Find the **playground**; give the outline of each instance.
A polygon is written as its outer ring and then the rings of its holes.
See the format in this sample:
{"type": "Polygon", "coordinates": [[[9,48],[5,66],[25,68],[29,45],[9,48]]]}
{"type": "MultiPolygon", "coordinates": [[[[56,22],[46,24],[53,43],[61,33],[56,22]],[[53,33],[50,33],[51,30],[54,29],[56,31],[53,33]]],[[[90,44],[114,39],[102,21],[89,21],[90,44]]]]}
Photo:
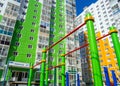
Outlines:
{"type": "MultiPolygon", "coordinates": [[[[118,81],[114,70],[111,71],[113,79],[113,85],[112,84],[110,80],[109,75],[108,69],[105,65],[104,69],[105,81],[103,81],[103,79],[101,69],[99,58],[97,45],[97,41],[102,39],[108,36],[111,36],[114,47],[115,53],[116,55],[119,68],[120,68],[120,44],[118,39],[117,32],[116,28],[113,26],[110,27],[109,29],[110,29],[108,33],[108,34],[102,36],[96,39],[94,27],[94,20],[93,16],[89,13],[87,14],[86,14],[85,18],[84,23],[83,23],[77,27],[75,28],[70,32],[62,38],[55,43],[48,47],[43,49],[42,52],[42,60],[37,64],[36,65],[30,64],[30,66],[28,78],[28,82],[26,83],[10,83],[13,84],[27,84],[27,86],[32,86],[32,84],[36,84],[40,86],[49,86],[49,81],[48,77],[49,75],[48,71],[61,67],[62,69],[62,73],[61,71],[62,77],[61,82],[62,82],[61,86],[70,86],[69,83],[70,83],[69,80],[69,74],[70,73],[66,72],[65,67],[66,63],[65,65],[65,60],[66,56],[78,50],[80,50],[80,49],[85,47],[88,46],[90,47],[90,52],[92,64],[92,69],[93,73],[92,71],[93,79],[93,86],[104,86],[104,83],[106,84],[105,86],[118,86],[118,81]],[[61,54],[62,62],[62,63],[55,66],[50,67],[50,69],[47,65],[46,67],[46,60],[47,52],[52,48],[58,44],[72,34],[78,30],[82,27],[84,27],[82,26],[86,25],[88,33],[88,43],[84,44],[83,45],[78,47],[79,48],[76,48],[69,52],[61,54]],[[32,80],[32,75],[34,70],[36,66],[37,66],[39,65],[41,66],[40,71],[41,72],[40,75],[40,79],[39,83],[34,83],[32,80]]],[[[79,74],[76,74],[76,84],[77,86],[81,86],[81,83],[79,74]]],[[[3,86],[4,86],[5,81],[4,83],[3,81],[3,86]]]]}
{"type": "MultiPolygon", "coordinates": [[[[117,30],[115,29],[115,27],[112,26],[112,27],[110,27],[110,31],[108,32],[108,34],[104,35],[101,37],[96,39],[95,37],[94,25],[93,26],[94,19],[90,13],[88,13],[85,18],[85,22],[83,24],[79,25],[78,27],[72,30],[70,33],[69,33],[52,45],[50,47],[46,48],[43,49],[43,51],[42,51],[42,61],[37,64],[33,66],[31,65],[31,67],[30,67],[30,74],[29,73],[28,86],[31,86],[31,77],[32,77],[32,70],[38,65],[41,65],[41,77],[40,77],[40,86],[48,86],[48,77],[46,78],[46,80],[45,80],[45,77],[47,75],[48,76],[47,71],[54,69],[54,68],[57,68],[61,66],[62,67],[62,85],[61,86],[65,86],[66,85],[66,86],[69,86],[69,74],[65,71],[65,56],[67,56],[69,54],[81,49],[82,48],[87,46],[90,46],[91,61],[92,60],[92,70],[93,70],[94,86],[103,86],[103,80],[102,80],[101,67],[100,67],[99,55],[98,55],[97,44],[96,41],[100,40],[110,35],[111,35],[112,38],[113,44],[114,45],[114,49],[115,49],[116,55],[117,57],[118,64],[120,68],[120,48],[118,46],[119,45],[119,41],[117,36],[117,30]],[[82,26],[86,25],[87,26],[87,30],[88,30],[88,40],[89,40],[89,43],[85,44],[83,46],[81,46],[69,52],[68,52],[65,54],[64,53],[61,55],[61,58],[62,58],[62,63],[58,65],[52,67],[50,68],[45,69],[46,67],[45,67],[45,63],[46,63],[46,52],[48,52],[53,47],[56,45],[76,31],[81,28],[82,26]],[[46,75],[45,75],[45,72],[46,72],[46,75]],[[95,46],[93,47],[93,46],[95,46]],[[96,69],[98,69],[96,70],[96,69]]],[[[106,86],[111,86],[110,79],[109,78],[108,70],[107,67],[104,67],[104,73],[105,73],[106,81],[105,82],[106,83],[106,86]]],[[[114,81],[114,86],[119,86],[117,85],[117,79],[114,70],[110,72],[112,72],[113,80],[114,81]]],[[[79,79],[79,74],[77,74],[77,86],[80,86],[80,79],[79,79]]]]}

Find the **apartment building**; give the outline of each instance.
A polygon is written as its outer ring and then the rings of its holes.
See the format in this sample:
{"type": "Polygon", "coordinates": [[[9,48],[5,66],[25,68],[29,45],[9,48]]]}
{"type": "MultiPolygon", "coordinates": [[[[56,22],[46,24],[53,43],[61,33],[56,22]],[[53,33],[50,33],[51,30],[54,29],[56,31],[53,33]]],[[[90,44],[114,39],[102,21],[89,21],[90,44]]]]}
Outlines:
{"type": "MultiPolygon", "coordinates": [[[[22,81],[27,81],[29,68],[30,64],[32,63],[33,65],[38,63],[41,59],[42,53],[42,48],[47,47],[56,42],[72,30],[75,26],[73,22],[76,16],[76,9],[75,0],[33,0],[35,1],[29,0],[21,0],[20,8],[19,13],[14,29],[14,33],[12,39],[11,44],[8,55],[7,62],[8,60],[8,64],[7,66],[8,72],[6,76],[7,80],[22,81]]],[[[57,65],[61,63],[61,59],[60,56],[63,52],[64,53],[68,52],[78,46],[78,39],[77,38],[77,42],[75,42],[74,37],[74,34],[64,40],[56,46],[51,49],[48,53],[47,60],[48,67],[51,67],[57,65]],[[75,43],[77,44],[77,46],[76,47],[75,43]]],[[[69,72],[70,84],[71,86],[75,86],[76,84],[76,75],[77,73],[81,74],[81,69],[79,56],[79,52],[76,52],[66,56],[66,72],[69,72]]],[[[50,79],[49,85],[54,86],[61,86],[61,74],[60,72],[61,68],[57,68],[50,71],[49,72],[49,81],[50,79]]],[[[40,75],[40,71],[39,73],[40,66],[37,66],[33,76],[34,81],[39,81],[40,75]]]]}
{"type": "MultiPolygon", "coordinates": [[[[93,16],[95,19],[94,26],[95,28],[96,38],[98,38],[108,33],[109,31],[109,27],[113,25],[116,26],[116,23],[120,21],[114,21],[113,11],[113,7],[111,7],[111,1],[112,3],[115,1],[111,0],[99,0],[95,3],[94,3],[87,7],[85,7],[84,11],[77,17],[75,21],[76,25],[77,26],[82,23],[84,22],[84,18],[86,13],[90,12],[93,16]]],[[[103,78],[103,82],[105,79],[104,73],[103,71],[103,67],[106,66],[108,67],[110,79],[112,83],[112,75],[110,71],[114,69],[118,79],[120,78],[120,74],[117,62],[116,57],[114,50],[112,41],[110,36],[109,36],[105,38],[104,38],[101,40],[97,41],[98,48],[99,52],[99,55],[101,67],[103,78]]],[[[83,80],[84,81],[89,85],[94,81],[90,79],[92,78],[90,77],[95,77],[91,75],[92,71],[92,68],[90,56],[89,47],[86,47],[80,50],[80,52],[82,52],[80,56],[81,56],[81,60],[82,70],[83,71],[85,72],[82,72],[82,76],[83,80]]],[[[80,46],[81,45],[82,45],[88,42],[87,35],[87,30],[86,26],[85,26],[81,28],[78,33],[79,35],[80,46]]],[[[119,28],[118,29],[119,31],[119,28]]]]}
{"type": "Polygon", "coordinates": [[[18,14],[20,6],[20,0],[0,0],[0,78],[1,80],[2,73],[5,68],[4,64],[5,65],[8,53],[8,52],[10,45],[13,33],[15,24],[18,14]]]}
{"type": "Polygon", "coordinates": [[[119,39],[120,37],[120,21],[119,18],[120,20],[119,14],[120,16],[120,1],[118,0],[113,0],[115,1],[110,0],[110,4],[112,11],[112,15],[113,15],[116,27],[118,29],[119,39]]]}

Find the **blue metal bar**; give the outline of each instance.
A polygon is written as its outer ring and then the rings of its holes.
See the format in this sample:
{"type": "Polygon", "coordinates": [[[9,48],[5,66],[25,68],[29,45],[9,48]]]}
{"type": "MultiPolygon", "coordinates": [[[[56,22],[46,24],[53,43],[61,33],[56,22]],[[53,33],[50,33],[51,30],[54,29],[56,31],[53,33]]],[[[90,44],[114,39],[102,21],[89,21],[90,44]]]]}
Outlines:
{"type": "Polygon", "coordinates": [[[117,86],[117,80],[114,70],[110,71],[112,72],[112,76],[114,84],[114,86],[117,86]]]}
{"type": "Polygon", "coordinates": [[[77,74],[77,86],[80,86],[80,83],[79,74],[77,74]]]}
{"type": "Polygon", "coordinates": [[[107,67],[103,67],[104,69],[105,76],[106,80],[106,86],[111,86],[110,81],[109,75],[108,72],[108,68],[107,67]]]}
{"type": "Polygon", "coordinates": [[[69,74],[70,73],[66,72],[66,86],[69,86],[69,74]]]}

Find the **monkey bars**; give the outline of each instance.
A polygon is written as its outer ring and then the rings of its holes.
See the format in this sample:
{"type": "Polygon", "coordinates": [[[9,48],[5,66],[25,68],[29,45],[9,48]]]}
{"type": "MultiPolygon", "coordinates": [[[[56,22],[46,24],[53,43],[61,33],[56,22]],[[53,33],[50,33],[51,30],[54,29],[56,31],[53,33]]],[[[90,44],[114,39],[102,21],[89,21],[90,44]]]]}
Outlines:
{"type": "MultiPolygon", "coordinates": [[[[83,45],[78,48],[76,48],[73,50],[65,54],[61,55],[62,61],[64,64],[60,64],[52,67],[53,68],[48,68],[48,70],[53,70],[51,69],[56,68],[62,66],[62,73],[65,74],[65,60],[65,56],[71,53],[84,47],[90,45],[90,51],[91,55],[92,65],[94,80],[94,86],[103,86],[102,77],[101,71],[99,58],[97,46],[96,40],[98,41],[99,40],[111,34],[112,35],[112,39],[114,39],[113,42],[114,46],[115,45],[119,43],[117,40],[117,43],[114,41],[119,39],[117,39],[115,32],[116,33],[115,29],[114,31],[113,29],[115,28],[111,28],[110,32],[108,34],[104,35],[101,37],[96,39],[95,36],[94,25],[93,26],[94,19],[90,13],[88,13],[85,18],[85,22],[80,25],[74,29],[58,41],[42,51],[42,61],[32,67],[34,68],[38,65],[42,64],[41,67],[40,83],[40,86],[45,86],[44,80],[45,78],[45,68],[46,56],[46,52],[48,51],[63,40],[73,33],[86,24],[88,32],[89,45],[88,43],[87,43],[83,45]]],[[[66,76],[62,75],[62,86],[65,86],[65,77],[66,76]]],[[[120,54],[117,53],[120,52],[120,50],[117,49],[119,48],[115,48],[116,53],[117,52],[116,56],[117,55],[119,56],[120,54]]],[[[120,57],[118,57],[118,62],[120,62],[120,57]]],[[[48,78],[47,76],[46,82],[48,83],[48,78]]],[[[48,85],[49,84],[45,85],[48,86],[48,85]]]]}

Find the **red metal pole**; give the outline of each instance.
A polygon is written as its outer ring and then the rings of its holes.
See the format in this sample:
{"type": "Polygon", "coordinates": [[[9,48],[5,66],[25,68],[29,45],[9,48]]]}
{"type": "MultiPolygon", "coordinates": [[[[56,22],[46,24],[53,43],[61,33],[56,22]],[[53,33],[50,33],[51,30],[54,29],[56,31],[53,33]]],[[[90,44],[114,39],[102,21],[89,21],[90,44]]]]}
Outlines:
{"type": "Polygon", "coordinates": [[[46,51],[50,50],[50,49],[56,45],[63,40],[76,31],[80,28],[86,24],[84,23],[75,28],[70,32],[58,41],[50,46],[50,47],[47,48],[46,51]]]}

